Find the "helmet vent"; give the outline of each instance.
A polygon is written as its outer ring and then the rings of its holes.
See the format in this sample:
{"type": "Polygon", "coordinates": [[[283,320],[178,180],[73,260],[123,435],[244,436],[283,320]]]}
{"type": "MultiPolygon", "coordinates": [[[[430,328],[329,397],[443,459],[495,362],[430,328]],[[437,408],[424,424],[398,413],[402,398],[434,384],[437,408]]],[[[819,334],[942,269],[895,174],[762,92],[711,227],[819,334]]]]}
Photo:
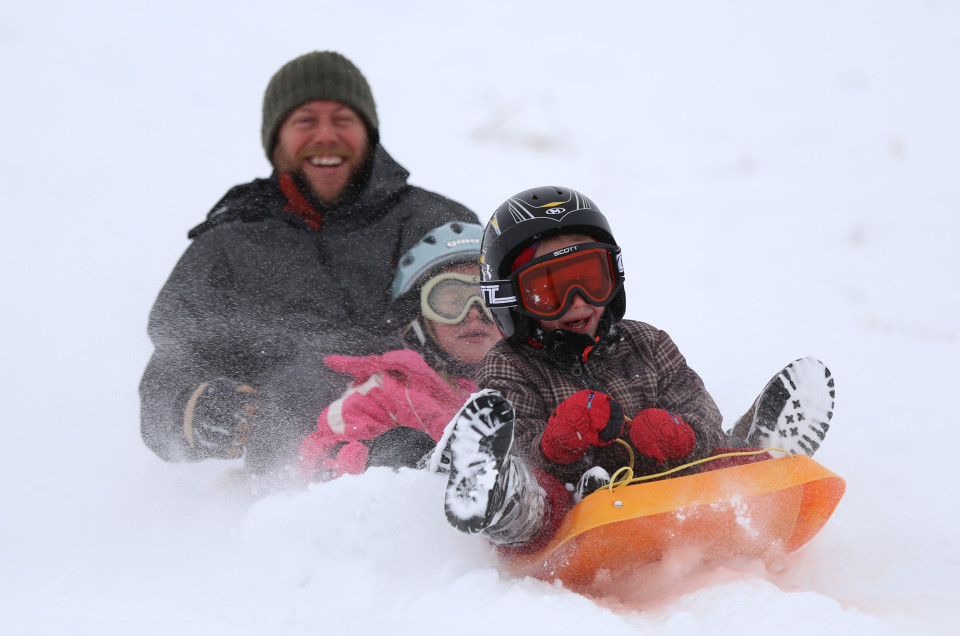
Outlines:
{"type": "Polygon", "coordinates": [[[436,244],[436,239],[433,235],[429,235],[423,239],[425,243],[429,244],[431,245],[436,244]]]}
{"type": "Polygon", "coordinates": [[[456,223],[454,223],[450,226],[452,233],[453,231],[456,235],[462,233],[463,229],[461,225],[456,223]]]}

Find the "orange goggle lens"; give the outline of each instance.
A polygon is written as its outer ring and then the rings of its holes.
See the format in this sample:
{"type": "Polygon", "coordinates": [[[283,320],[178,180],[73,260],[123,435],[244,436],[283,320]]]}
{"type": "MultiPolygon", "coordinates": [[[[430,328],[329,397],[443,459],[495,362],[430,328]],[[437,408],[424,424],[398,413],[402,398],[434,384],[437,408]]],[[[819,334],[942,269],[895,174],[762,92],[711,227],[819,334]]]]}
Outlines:
{"type": "Polygon", "coordinates": [[[579,293],[590,305],[603,306],[610,301],[617,286],[610,252],[603,248],[593,248],[561,256],[542,262],[534,262],[519,271],[516,280],[522,307],[531,314],[541,318],[552,318],[563,314],[572,301],[572,294],[579,293]]]}

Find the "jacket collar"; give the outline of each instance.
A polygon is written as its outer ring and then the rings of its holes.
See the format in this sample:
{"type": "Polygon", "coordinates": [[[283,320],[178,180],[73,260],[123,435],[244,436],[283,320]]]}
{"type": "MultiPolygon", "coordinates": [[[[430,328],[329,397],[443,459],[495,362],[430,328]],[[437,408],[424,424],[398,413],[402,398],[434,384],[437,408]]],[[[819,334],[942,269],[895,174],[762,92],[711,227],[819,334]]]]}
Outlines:
{"type": "Polygon", "coordinates": [[[318,205],[289,174],[284,180],[275,170],[269,179],[259,179],[231,188],[212,209],[204,222],[190,230],[188,238],[193,239],[209,229],[229,221],[255,222],[270,217],[280,218],[295,225],[304,224],[316,232],[326,221],[355,223],[361,225],[390,210],[390,203],[410,187],[407,182],[410,173],[401,166],[378,144],[375,148],[369,177],[358,195],[348,203],[334,208],[318,205]]]}
{"type": "Polygon", "coordinates": [[[611,312],[605,311],[601,318],[596,337],[564,330],[546,331],[538,325],[534,328],[527,343],[537,355],[556,367],[564,369],[575,367],[592,360],[604,357],[612,352],[622,337],[619,329],[612,319],[611,312]]]}

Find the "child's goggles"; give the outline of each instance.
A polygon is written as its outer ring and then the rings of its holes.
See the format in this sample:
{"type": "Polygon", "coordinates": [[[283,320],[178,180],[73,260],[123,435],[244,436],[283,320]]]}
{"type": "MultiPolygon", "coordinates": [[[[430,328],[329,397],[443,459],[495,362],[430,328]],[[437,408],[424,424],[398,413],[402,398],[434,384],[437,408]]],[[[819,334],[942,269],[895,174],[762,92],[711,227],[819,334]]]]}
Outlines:
{"type": "Polygon", "coordinates": [[[421,315],[436,322],[444,324],[458,324],[466,318],[475,303],[485,318],[493,323],[493,317],[482,301],[479,277],[456,273],[442,273],[430,279],[423,287],[421,293],[421,315]]]}
{"type": "Polygon", "coordinates": [[[512,274],[509,280],[501,281],[491,281],[480,285],[487,305],[492,308],[511,307],[517,311],[537,318],[549,320],[562,316],[573,302],[574,294],[578,294],[591,305],[602,307],[610,303],[622,286],[624,278],[620,247],[599,243],[583,243],[560,249],[531,261],[512,274]]]}

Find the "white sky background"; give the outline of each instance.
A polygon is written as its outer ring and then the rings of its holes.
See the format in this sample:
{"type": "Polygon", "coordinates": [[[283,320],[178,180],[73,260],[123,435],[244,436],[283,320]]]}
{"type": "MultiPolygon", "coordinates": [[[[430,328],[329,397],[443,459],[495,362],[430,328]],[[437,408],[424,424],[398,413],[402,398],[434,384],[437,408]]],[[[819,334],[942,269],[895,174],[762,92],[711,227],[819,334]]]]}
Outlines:
{"type": "Polygon", "coordinates": [[[960,592],[958,490],[952,458],[957,387],[960,175],[960,5],[951,1],[728,2],[488,2],[463,8],[448,2],[346,3],[7,3],[0,14],[0,204],[5,232],[0,244],[3,460],[0,464],[0,620],[18,633],[304,633],[334,626],[342,633],[414,633],[430,620],[464,621],[466,634],[493,629],[469,614],[470,607],[534,631],[548,625],[590,624],[611,633],[748,633],[766,626],[829,633],[950,632],[959,617],[953,601],[960,592]],[[268,77],[286,60],[312,49],[337,49],[358,63],[374,88],[384,145],[420,185],[457,199],[485,218],[502,200],[521,189],[553,183],[581,189],[607,213],[625,250],[629,315],[669,331],[731,420],[743,411],[772,372],[798,356],[815,355],[828,362],[838,382],[837,415],[819,461],[848,480],[848,493],[822,534],[780,572],[728,570],[708,573],[641,612],[606,609],[547,585],[499,576],[484,546],[449,534],[426,476],[375,474],[257,503],[224,501],[212,489],[222,465],[165,466],[139,440],[136,387],[151,350],[144,331],[150,304],[187,242],[184,235],[231,185],[269,174],[259,141],[260,102],[268,77]]]}

